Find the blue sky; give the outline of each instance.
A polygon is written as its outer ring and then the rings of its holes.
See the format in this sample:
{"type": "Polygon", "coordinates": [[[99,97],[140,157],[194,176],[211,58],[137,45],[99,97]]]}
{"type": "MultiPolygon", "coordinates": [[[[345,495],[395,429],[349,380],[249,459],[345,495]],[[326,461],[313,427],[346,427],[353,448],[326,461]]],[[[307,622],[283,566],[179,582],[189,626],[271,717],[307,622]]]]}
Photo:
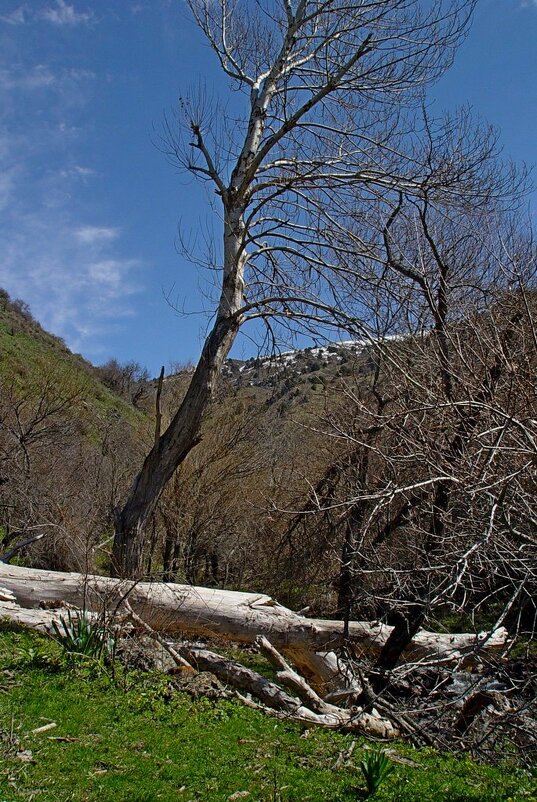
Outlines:
{"type": "MultiPolygon", "coordinates": [[[[161,365],[196,360],[207,323],[208,294],[207,275],[200,275],[175,250],[178,225],[194,240],[199,223],[210,217],[210,197],[170,165],[155,145],[164,112],[173,108],[181,91],[205,75],[208,87],[219,79],[217,67],[181,0],[122,1],[80,0],[0,0],[0,283],[15,297],[22,297],[45,327],[64,338],[71,348],[98,364],[113,355],[123,361],[135,359],[156,373],[161,365]],[[191,314],[181,315],[166,302],[167,295],[191,314]]],[[[469,37],[460,50],[452,70],[429,92],[435,111],[449,110],[466,103],[485,119],[499,127],[505,154],[530,164],[537,162],[537,0],[481,0],[469,37]]],[[[237,355],[251,355],[253,345],[245,338],[236,350],[237,355]]]]}

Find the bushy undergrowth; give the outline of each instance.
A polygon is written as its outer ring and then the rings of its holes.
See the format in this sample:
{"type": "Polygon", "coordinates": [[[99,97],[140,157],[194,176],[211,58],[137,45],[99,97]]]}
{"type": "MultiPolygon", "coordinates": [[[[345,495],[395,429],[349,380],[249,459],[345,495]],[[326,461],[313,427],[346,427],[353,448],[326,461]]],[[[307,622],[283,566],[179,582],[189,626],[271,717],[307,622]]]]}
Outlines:
{"type": "MultiPolygon", "coordinates": [[[[295,725],[268,717],[233,700],[211,701],[203,697],[194,699],[176,690],[166,674],[125,671],[118,667],[113,680],[103,666],[95,662],[67,660],[57,642],[32,635],[0,629],[0,800],[52,802],[127,802],[197,800],[204,802],[244,799],[250,802],[356,802],[367,794],[359,763],[370,765],[379,748],[363,739],[321,730],[305,730],[295,725]],[[349,760],[337,759],[349,749],[353,739],[357,744],[349,760]],[[57,725],[43,731],[45,724],[57,725]]],[[[432,750],[416,750],[405,744],[385,744],[393,770],[371,797],[382,802],[524,802],[536,799],[536,785],[529,773],[508,766],[496,767],[478,766],[469,759],[439,754],[432,750]]]]}

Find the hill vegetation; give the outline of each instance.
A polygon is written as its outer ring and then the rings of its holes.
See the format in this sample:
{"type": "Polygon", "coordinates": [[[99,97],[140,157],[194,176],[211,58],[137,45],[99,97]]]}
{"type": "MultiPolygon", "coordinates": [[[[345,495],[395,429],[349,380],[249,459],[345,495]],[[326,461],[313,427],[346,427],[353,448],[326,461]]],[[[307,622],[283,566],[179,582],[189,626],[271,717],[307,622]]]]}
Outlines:
{"type": "MultiPolygon", "coordinates": [[[[66,399],[70,397],[74,400],[83,397],[88,427],[96,426],[106,415],[117,415],[134,427],[142,421],[130,404],[124,403],[119,394],[110,391],[100,380],[99,371],[79,354],[72,354],[61,338],[48,333],[34,318],[27,304],[19,299],[12,301],[5,290],[0,290],[0,343],[1,353],[0,368],[3,388],[9,387],[20,396],[25,395],[29,400],[38,401],[47,382],[55,383],[66,399]]],[[[77,418],[81,418],[81,409],[79,404],[75,410],[77,418]]]]}
{"type": "MultiPolygon", "coordinates": [[[[202,440],[181,465],[157,506],[143,553],[145,574],[148,579],[268,593],[293,609],[307,608],[308,616],[379,620],[394,626],[394,634],[376,656],[348,648],[345,659],[369,675],[354,702],[382,705],[396,716],[413,709],[407,733],[415,743],[434,743],[445,748],[475,748],[493,760],[514,742],[529,762],[537,739],[531,713],[535,655],[532,646],[535,594],[531,497],[532,378],[535,364],[532,292],[500,292],[487,311],[458,322],[451,336],[453,380],[458,389],[448,405],[437,403],[443,384],[434,337],[429,333],[323,346],[227,365],[216,400],[205,419],[202,440]],[[464,629],[475,632],[506,625],[519,642],[509,645],[503,658],[479,656],[470,672],[451,666],[407,666],[400,658],[418,628],[425,625],[440,632],[464,629]],[[477,699],[475,712],[461,719],[461,699],[477,699]]],[[[96,573],[109,571],[114,513],[154,435],[157,383],[135,364],[94,368],[41,329],[21,306],[5,297],[2,324],[2,484],[0,492],[3,557],[31,566],[96,573]]],[[[158,406],[164,425],[188,387],[192,371],[185,369],[164,379],[158,406]]]]}
{"type": "Polygon", "coordinates": [[[33,541],[33,559],[49,562],[60,568],[86,566],[97,539],[106,536],[113,508],[129,480],[133,462],[143,450],[147,422],[142,414],[101,382],[94,367],[78,355],[73,355],[61,340],[45,331],[33,317],[24,301],[14,301],[3,291],[0,297],[0,457],[1,493],[0,550],[8,551],[26,540],[33,541]]]}

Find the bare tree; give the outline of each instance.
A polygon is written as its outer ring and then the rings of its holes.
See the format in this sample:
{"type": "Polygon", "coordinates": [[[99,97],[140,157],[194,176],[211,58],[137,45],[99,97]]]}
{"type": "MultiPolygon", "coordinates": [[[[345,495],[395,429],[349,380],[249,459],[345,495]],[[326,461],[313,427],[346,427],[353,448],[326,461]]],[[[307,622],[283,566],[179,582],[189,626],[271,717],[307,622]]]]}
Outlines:
{"type": "Polygon", "coordinates": [[[22,555],[32,562],[63,569],[84,569],[93,562],[94,548],[99,542],[110,538],[112,511],[127,487],[127,479],[142,451],[136,447],[134,428],[117,414],[95,414],[86,401],[91,392],[91,384],[85,373],[52,364],[43,364],[41,374],[21,378],[15,373],[9,385],[0,387],[0,562],[22,555]]]}
{"type": "Polygon", "coordinates": [[[537,355],[535,316],[536,253],[531,238],[508,218],[491,214],[471,216],[435,205],[425,189],[421,199],[399,197],[383,228],[384,264],[377,268],[386,278],[375,295],[379,317],[397,336],[366,344],[360,359],[370,369],[358,372],[328,407],[326,435],[342,444],[338,455],[315,482],[305,505],[289,524],[287,540],[305,532],[323,530],[325,572],[337,573],[338,612],[346,621],[355,613],[377,616],[395,625],[394,634],[377,660],[377,692],[425,618],[434,620],[453,613],[492,626],[510,622],[513,631],[534,632],[537,570],[531,496],[537,451],[535,396],[532,389],[537,355]]]}
{"type": "MultiPolygon", "coordinates": [[[[324,326],[346,326],[360,317],[359,298],[355,293],[360,268],[349,269],[349,241],[344,235],[351,208],[374,206],[388,191],[418,189],[422,166],[410,147],[414,125],[402,111],[420,98],[423,85],[439,76],[448,66],[469,22],[474,2],[399,0],[371,0],[367,2],[268,0],[264,3],[190,0],[189,8],[240,100],[226,107],[198,93],[181,99],[177,125],[167,122],[167,154],[198,179],[213,186],[220,206],[214,213],[222,225],[222,246],[213,246],[212,264],[220,287],[212,326],[187,392],[172,421],[148,455],[117,518],[112,570],[132,576],[140,574],[144,529],[168,480],[198,441],[203,416],[212,397],[224,361],[243,323],[262,318],[269,327],[300,323],[316,332],[324,326]]],[[[473,192],[469,165],[462,171],[452,172],[446,185],[439,168],[436,181],[449,192],[473,192]]],[[[371,251],[367,237],[358,244],[363,255],[371,251]]]]}
{"type": "Polygon", "coordinates": [[[136,361],[131,361],[121,364],[115,359],[110,359],[104,364],[95,369],[96,375],[109,388],[132,404],[137,408],[146,399],[149,393],[149,382],[150,378],[149,371],[136,361]]]}

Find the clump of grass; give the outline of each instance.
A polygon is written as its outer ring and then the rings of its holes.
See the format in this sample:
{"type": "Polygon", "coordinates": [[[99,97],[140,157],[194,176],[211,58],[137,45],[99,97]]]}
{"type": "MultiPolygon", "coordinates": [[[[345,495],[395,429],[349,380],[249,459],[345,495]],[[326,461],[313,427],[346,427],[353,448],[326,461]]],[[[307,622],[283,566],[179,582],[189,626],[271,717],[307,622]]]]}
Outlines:
{"type": "Polygon", "coordinates": [[[98,661],[107,661],[113,656],[115,642],[106,628],[84,611],[68,612],[67,618],[61,617],[59,625],[55,620],[52,625],[56,641],[62,646],[65,653],[69,655],[80,655],[98,661]]]}
{"type": "Polygon", "coordinates": [[[367,796],[371,796],[376,793],[382,783],[394,770],[394,765],[387,757],[384,751],[377,751],[369,754],[361,761],[360,766],[363,775],[366,782],[367,790],[367,796]]]}

